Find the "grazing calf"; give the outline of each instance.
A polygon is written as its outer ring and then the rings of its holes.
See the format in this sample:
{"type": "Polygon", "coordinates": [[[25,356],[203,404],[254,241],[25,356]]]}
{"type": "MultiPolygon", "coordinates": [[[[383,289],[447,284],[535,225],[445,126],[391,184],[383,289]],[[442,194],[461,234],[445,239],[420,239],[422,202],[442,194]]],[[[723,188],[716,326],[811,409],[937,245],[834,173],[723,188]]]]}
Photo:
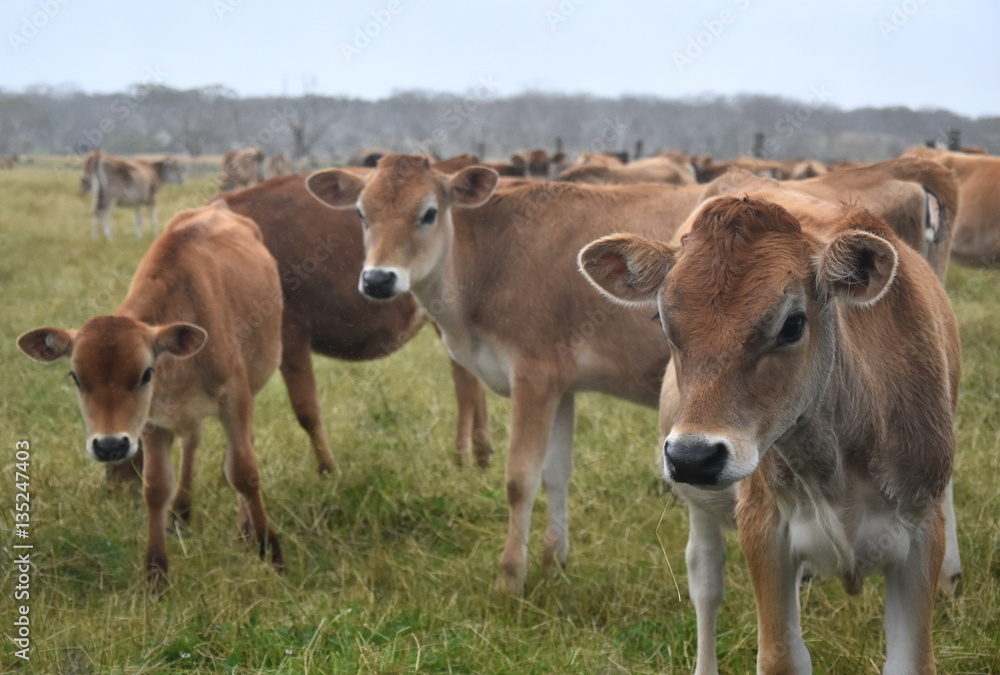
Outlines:
{"type": "Polygon", "coordinates": [[[284,563],[277,537],[268,523],[261,494],[258,466],[253,450],[252,411],[254,397],[277,367],[280,354],[281,289],[277,270],[256,225],[220,204],[178,213],[141,261],[125,300],[114,315],[92,318],[76,331],[43,327],[20,336],[18,346],[33,359],[46,362],[68,356],[87,430],[86,453],[99,462],[120,462],[133,456],[142,444],[144,495],[148,513],[147,566],[151,579],[167,573],[166,529],[168,503],[174,492],[169,450],[176,435],[183,445],[180,488],[172,505],[176,515],[189,519],[192,464],[204,417],[215,414],[221,419],[227,440],[224,468],[228,481],[239,494],[240,526],[245,534],[252,528],[263,558],[269,547],[274,565],[280,569],[284,563]]]}
{"type": "Polygon", "coordinates": [[[328,205],[357,211],[365,225],[365,260],[359,286],[368,297],[386,300],[411,291],[438,326],[451,356],[496,392],[512,398],[510,449],[506,469],[506,493],[509,510],[507,542],[501,560],[499,586],[512,594],[521,592],[527,575],[527,553],[531,514],[538,491],[544,484],[548,498],[548,522],[543,541],[543,565],[565,564],[569,553],[568,490],[572,468],[575,394],[579,391],[602,391],[651,406],[656,404],[668,352],[658,329],[645,318],[615,311],[576,274],[576,252],[586,242],[624,226],[652,236],[669,237],[698,202],[702,186],[585,186],[536,180],[494,193],[500,178],[486,167],[469,167],[449,177],[433,170],[426,156],[391,155],[381,159],[374,172],[363,178],[340,169],[314,173],[307,182],[311,192],[328,205]],[[617,359],[623,344],[631,358],[617,359]]]}
{"type": "Polygon", "coordinates": [[[91,192],[93,220],[91,237],[96,239],[99,221],[103,221],[103,229],[106,239],[111,240],[111,213],[117,205],[135,208],[136,224],[136,238],[141,240],[142,232],[141,206],[149,206],[153,236],[157,236],[156,195],[162,183],[184,183],[177,160],[167,158],[152,163],[141,160],[130,160],[105,154],[95,150],[84,159],[84,176],[81,182],[82,190],[91,192]]]}
{"type": "MultiPolygon", "coordinates": [[[[836,220],[802,222],[773,201],[725,196],[701,206],[679,246],[624,233],[596,240],[580,252],[580,267],[597,288],[617,301],[644,308],[657,308],[673,359],[662,387],[661,418],[667,432],[663,447],[664,473],[693,506],[688,558],[698,567],[691,594],[720,603],[724,542],[698,540],[695,513],[713,513],[719,519],[730,517],[731,504],[724,490],[735,485],[737,523],[758,606],[759,673],[812,673],[799,622],[798,576],[801,565],[841,578],[848,593],[859,593],[864,577],[880,571],[886,575],[886,675],[935,673],[931,634],[935,588],[945,549],[945,500],[955,449],[953,424],[959,377],[959,346],[956,320],[935,272],[880,219],[864,209],[844,207],[836,220]]],[[[700,644],[698,673],[715,671],[714,653],[704,664],[700,644]]]]}
{"type": "MultiPolygon", "coordinates": [[[[361,222],[353,211],[333,211],[313,198],[305,188],[306,173],[275,178],[256,186],[221,196],[234,212],[252,219],[259,226],[264,242],[277,263],[284,297],[281,370],[296,417],[311,439],[320,474],[337,470],[325,431],[314,376],[311,353],[347,360],[371,360],[391,355],[405,344],[422,328],[427,316],[409,293],[388,302],[378,302],[357,291],[364,257],[361,222]]],[[[493,451],[488,422],[485,394],[475,377],[453,361],[452,370],[458,406],[458,426],[453,457],[456,464],[487,466],[493,451]]]]}

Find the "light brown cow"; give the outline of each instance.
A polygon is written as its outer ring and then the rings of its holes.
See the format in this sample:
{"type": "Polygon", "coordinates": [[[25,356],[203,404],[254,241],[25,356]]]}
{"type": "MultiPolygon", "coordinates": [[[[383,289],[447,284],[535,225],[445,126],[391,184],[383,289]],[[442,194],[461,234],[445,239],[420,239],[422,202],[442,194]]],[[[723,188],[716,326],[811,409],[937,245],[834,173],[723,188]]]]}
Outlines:
{"type": "MultiPolygon", "coordinates": [[[[710,200],[694,214],[679,247],[623,233],[590,243],[580,254],[580,267],[597,288],[612,298],[645,311],[657,307],[673,356],[663,384],[662,411],[664,474],[693,506],[688,554],[693,595],[720,604],[725,546],[716,523],[733,517],[727,494],[697,489],[737,487],[736,521],[758,604],[759,673],[808,673],[813,671],[799,624],[798,575],[802,565],[840,577],[849,593],[858,593],[865,577],[878,571],[886,574],[886,674],[934,673],[931,633],[934,592],[945,549],[945,501],[955,449],[953,418],[956,407],[960,357],[956,319],[934,271],[880,219],[866,210],[844,206],[836,218],[802,222],[773,201],[726,196],[710,200]]],[[[715,654],[704,654],[700,643],[698,673],[715,672],[715,654]]],[[[704,622],[714,630],[715,615],[703,616],[699,613],[699,642],[704,622]]]]}
{"type": "Polygon", "coordinates": [[[923,254],[941,279],[945,279],[957,212],[960,207],[958,187],[954,173],[937,162],[913,157],[904,157],[879,163],[843,169],[810,179],[780,183],[772,179],[760,178],[744,170],[732,169],[706,188],[704,198],[725,194],[738,195],[745,194],[781,203],[800,219],[812,219],[808,204],[804,210],[795,210],[789,195],[800,195],[797,199],[808,201],[807,195],[817,198],[828,210],[846,203],[864,207],[882,217],[904,241],[923,254]]]}
{"type": "Polygon", "coordinates": [[[84,175],[81,181],[82,192],[91,191],[93,219],[91,237],[96,239],[99,221],[103,221],[103,231],[107,240],[111,240],[111,213],[116,206],[134,207],[136,219],[136,238],[141,240],[142,232],[141,206],[149,207],[153,236],[157,236],[158,228],[156,209],[156,198],[160,186],[165,183],[184,183],[178,162],[170,157],[152,163],[136,159],[130,160],[95,151],[84,158],[84,175]]]}
{"type": "Polygon", "coordinates": [[[294,168],[292,162],[286,158],[283,153],[278,153],[267,158],[264,173],[265,179],[294,173],[294,168]]]}
{"type": "Polygon", "coordinates": [[[748,171],[762,177],[780,180],[798,180],[819,176],[828,173],[826,166],[818,161],[801,159],[779,160],[771,160],[748,157],[742,157],[718,163],[714,163],[710,157],[705,157],[695,164],[698,182],[704,183],[711,182],[732,168],[741,169],[748,171]]]}
{"type": "Polygon", "coordinates": [[[12,170],[19,160],[18,156],[13,154],[4,154],[0,156],[0,168],[7,170],[12,170]]]}
{"type": "Polygon", "coordinates": [[[240,150],[231,150],[224,154],[221,177],[221,191],[228,191],[252,186],[265,180],[265,153],[260,149],[251,147],[240,150]]]}
{"type": "MultiPolygon", "coordinates": [[[[423,325],[426,315],[409,293],[388,302],[376,302],[357,291],[364,258],[361,223],[353,211],[333,211],[312,198],[305,186],[306,173],[276,178],[248,189],[222,195],[230,209],[257,222],[266,246],[278,264],[284,298],[281,370],[297,420],[310,436],[320,474],[337,469],[323,424],[311,359],[311,352],[345,360],[370,360],[390,355],[407,343],[423,325]]],[[[454,453],[455,464],[487,466],[493,451],[484,393],[476,378],[456,363],[451,364],[458,405],[458,421],[454,453]]]]}
{"type": "Polygon", "coordinates": [[[621,167],[626,164],[616,155],[606,153],[588,152],[584,152],[579,154],[572,164],[567,168],[570,169],[586,166],[621,167]]]}
{"type": "Polygon", "coordinates": [[[560,174],[558,180],[566,182],[578,182],[596,184],[624,184],[657,183],[679,185],[689,185],[697,182],[692,168],[685,164],[680,164],[669,158],[662,156],[656,156],[617,166],[588,165],[570,169],[560,174]]]}
{"type": "Polygon", "coordinates": [[[252,400],[277,367],[281,351],[280,330],[281,289],[277,268],[253,222],[235,214],[222,204],[177,213],[140,262],[125,300],[113,315],[93,318],[76,330],[41,328],[22,335],[17,341],[23,352],[44,363],[68,356],[87,430],[86,453],[99,462],[122,462],[136,453],[142,443],[144,494],[149,518],[147,564],[151,578],[166,574],[168,565],[166,546],[167,508],[172,496],[174,514],[189,520],[193,461],[205,416],[218,415],[226,432],[225,476],[239,495],[241,531],[254,534],[263,558],[269,548],[274,566],[282,568],[283,559],[277,536],[269,525],[261,495],[258,465],[253,451],[252,400]],[[174,497],[170,450],[175,435],[182,438],[181,488],[174,497]]]}
{"type": "Polygon", "coordinates": [[[364,266],[360,288],[372,298],[389,299],[410,290],[432,316],[453,359],[474,373],[495,392],[512,398],[511,440],[506,473],[506,491],[510,514],[507,543],[501,561],[500,586],[513,594],[521,591],[526,577],[530,515],[541,484],[548,494],[548,521],[543,544],[544,564],[565,564],[569,551],[568,520],[568,484],[571,472],[575,392],[593,390],[602,391],[651,406],[656,404],[668,352],[661,336],[649,319],[616,312],[576,274],[575,250],[594,237],[626,226],[631,230],[667,238],[698,202],[701,186],[583,186],[538,180],[493,194],[499,179],[493,170],[473,166],[449,177],[432,170],[427,157],[392,155],[382,159],[374,172],[364,179],[338,169],[311,175],[308,188],[324,203],[357,210],[366,222],[364,266]],[[624,343],[632,357],[626,363],[615,357],[624,343]]]}
{"type": "Polygon", "coordinates": [[[925,148],[910,149],[906,154],[934,160],[955,171],[958,179],[960,200],[951,252],[952,258],[963,265],[993,267],[1000,267],[1000,192],[1000,157],[925,148]]]}

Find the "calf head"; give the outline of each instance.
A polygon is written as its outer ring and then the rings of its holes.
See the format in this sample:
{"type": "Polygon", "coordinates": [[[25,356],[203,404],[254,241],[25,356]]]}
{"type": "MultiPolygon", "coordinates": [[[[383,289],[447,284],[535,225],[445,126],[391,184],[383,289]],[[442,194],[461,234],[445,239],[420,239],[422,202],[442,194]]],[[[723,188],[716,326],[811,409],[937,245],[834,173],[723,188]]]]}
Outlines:
{"type": "Polygon", "coordinates": [[[77,330],[69,331],[53,328],[41,328],[23,334],[16,343],[29,357],[47,363],[67,356],[71,363],[70,377],[76,386],[80,405],[87,429],[86,452],[99,462],[117,462],[131,458],[138,450],[141,430],[149,415],[153,397],[156,363],[168,356],[183,358],[192,356],[201,349],[208,335],[201,327],[186,323],[152,326],[121,316],[104,316],[91,319],[77,330]]]}
{"type": "Polygon", "coordinates": [[[803,231],[798,221],[778,204],[759,200],[722,197],[708,202],[693,218],[692,228],[677,247],[629,234],[612,235],[591,243],[580,252],[580,269],[599,290],[614,300],[637,307],[656,308],[672,353],[680,404],[664,444],[664,471],[671,480],[708,487],[725,487],[753,473],[763,452],[811,414],[827,386],[833,365],[839,306],[850,312],[878,302],[891,286],[899,259],[890,230],[880,220],[863,210],[850,211],[823,241],[803,231]]]}
{"type": "Polygon", "coordinates": [[[335,208],[355,208],[363,226],[366,257],[359,283],[360,290],[369,297],[385,301],[408,291],[433,277],[450,249],[453,235],[451,209],[478,207],[491,197],[499,181],[499,175],[491,169],[479,166],[468,167],[451,176],[433,170],[427,157],[418,155],[389,155],[380,159],[376,170],[363,179],[347,171],[332,169],[314,173],[307,178],[307,189],[321,202],[335,208]]]}

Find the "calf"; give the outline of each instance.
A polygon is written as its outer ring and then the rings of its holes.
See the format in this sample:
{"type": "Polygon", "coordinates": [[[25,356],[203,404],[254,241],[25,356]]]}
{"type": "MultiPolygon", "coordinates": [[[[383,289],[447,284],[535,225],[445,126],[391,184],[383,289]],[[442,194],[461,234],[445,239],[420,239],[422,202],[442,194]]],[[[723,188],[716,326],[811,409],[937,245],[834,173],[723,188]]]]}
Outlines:
{"type": "Polygon", "coordinates": [[[844,208],[836,219],[801,221],[773,201],[725,196],[711,200],[698,210],[679,245],[660,243],[627,233],[594,241],[580,252],[580,268],[601,292],[625,304],[657,309],[672,355],[661,398],[664,473],[693,508],[688,555],[692,594],[699,612],[699,673],[715,672],[714,615],[721,600],[725,548],[717,523],[732,518],[732,492],[709,492],[735,487],[735,518],[754,589],[758,613],[758,673],[812,673],[799,624],[798,574],[802,565],[840,577],[849,593],[858,593],[865,576],[880,571],[886,575],[886,674],[934,673],[931,626],[935,586],[945,550],[945,502],[955,448],[953,418],[956,406],[960,356],[956,320],[934,271],[879,218],[864,209],[844,208]],[[703,653],[702,631],[712,628],[711,654],[703,653]]]}
{"type": "Polygon", "coordinates": [[[92,195],[93,224],[91,236],[96,239],[99,221],[103,221],[103,231],[106,239],[111,240],[111,213],[116,205],[134,207],[136,219],[136,238],[141,240],[142,232],[141,206],[149,206],[153,236],[157,236],[156,195],[162,183],[184,183],[177,160],[167,158],[152,163],[141,160],[130,160],[105,154],[95,150],[84,159],[84,176],[81,183],[84,192],[89,190],[92,195]]]}
{"type": "MultiPolygon", "coordinates": [[[[254,220],[260,229],[264,242],[278,264],[284,299],[281,370],[297,420],[310,436],[320,474],[336,471],[336,463],[327,439],[316,389],[311,352],[347,360],[369,360],[388,356],[406,344],[424,324],[426,315],[412,296],[406,293],[390,302],[378,302],[359,293],[357,287],[364,257],[361,224],[355,212],[330,210],[311,196],[305,187],[305,173],[275,178],[248,189],[221,196],[234,212],[254,220]]],[[[487,466],[493,451],[487,415],[485,393],[473,375],[452,361],[452,371],[458,405],[458,421],[454,452],[454,463],[487,466]]]]}
{"type": "Polygon", "coordinates": [[[910,149],[906,154],[934,160],[955,171],[957,176],[960,201],[956,217],[954,239],[951,249],[952,259],[964,265],[1000,268],[1000,199],[996,188],[1000,181],[1000,157],[925,148],[910,149]]]}
{"type": "Polygon", "coordinates": [[[276,265],[262,242],[256,224],[233,213],[223,203],[177,214],[141,260],[125,301],[113,315],[92,318],[76,331],[42,327],[19,337],[18,346],[31,357],[44,363],[68,356],[87,430],[86,453],[99,462],[120,462],[132,458],[142,445],[144,495],[148,513],[147,568],[152,579],[167,572],[166,532],[168,503],[173,495],[173,476],[169,453],[175,435],[182,441],[181,487],[173,501],[173,511],[184,520],[189,519],[193,462],[204,417],[217,414],[226,433],[225,476],[239,495],[240,527],[247,534],[251,528],[263,558],[269,547],[275,568],[284,566],[278,538],[269,526],[261,494],[259,472],[252,445],[252,400],[277,367],[280,354],[282,294],[276,265]]]}
{"type": "Polygon", "coordinates": [[[544,538],[543,564],[565,564],[568,556],[568,486],[573,463],[574,400],[576,391],[603,391],[652,406],[657,400],[668,352],[661,336],[646,318],[615,313],[575,272],[575,252],[585,243],[626,223],[631,230],[667,238],[698,202],[701,186],[584,186],[535,180],[494,194],[500,178],[486,167],[469,167],[449,177],[433,170],[426,156],[391,155],[383,158],[373,172],[364,178],[339,169],[315,173],[308,180],[309,191],[326,204],[356,211],[365,225],[365,261],[358,283],[367,296],[385,301],[411,291],[438,326],[451,356],[496,392],[512,398],[511,440],[506,471],[506,493],[510,517],[498,585],[510,593],[520,593],[526,578],[530,517],[538,490],[544,484],[548,497],[548,522],[544,538]],[[631,358],[615,358],[624,343],[631,358]]]}
{"type": "Polygon", "coordinates": [[[228,191],[253,186],[265,180],[265,156],[263,151],[257,148],[252,147],[239,150],[230,150],[224,155],[223,160],[221,179],[221,191],[228,191]]]}

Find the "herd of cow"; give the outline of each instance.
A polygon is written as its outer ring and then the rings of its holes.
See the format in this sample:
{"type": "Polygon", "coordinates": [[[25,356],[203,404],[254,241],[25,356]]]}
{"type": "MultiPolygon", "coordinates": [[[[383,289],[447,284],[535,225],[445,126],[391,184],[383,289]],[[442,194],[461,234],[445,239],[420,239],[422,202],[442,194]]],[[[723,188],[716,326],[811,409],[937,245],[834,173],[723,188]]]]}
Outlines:
{"type": "MultiPolygon", "coordinates": [[[[959,363],[958,327],[942,285],[949,259],[976,265],[1000,264],[1000,158],[918,148],[888,162],[828,168],[818,162],[739,160],[719,164],[672,152],[629,163],[603,155],[582,155],[572,166],[539,150],[498,165],[467,155],[438,162],[421,155],[386,154],[358,166],[262,179],[263,153],[234,153],[224,175],[254,184],[177,215],[146,252],[120,309],[71,331],[44,327],[20,336],[19,347],[38,361],[69,358],[87,428],[86,451],[94,459],[128,469],[139,456],[149,520],[147,566],[153,580],[167,572],[167,513],[189,519],[193,460],[205,416],[220,416],[226,432],[225,474],[240,497],[240,527],[280,569],[282,550],[266,516],[252,443],[252,399],[279,365],[297,418],[310,437],[320,472],[335,470],[313,378],[311,353],[356,360],[379,358],[400,349],[429,319],[449,352],[458,406],[455,463],[487,464],[492,454],[483,385],[513,400],[505,482],[510,521],[497,586],[518,595],[525,584],[531,512],[540,486],[546,489],[549,510],[542,545],[544,565],[565,565],[569,554],[568,499],[577,391],[600,391],[660,409],[663,475],[689,507],[688,580],[697,616],[697,674],[716,673],[716,619],[724,595],[725,529],[736,527],[751,577],[758,612],[759,672],[812,672],[799,624],[798,586],[804,573],[834,574],[852,594],[872,572],[886,575],[886,673],[934,673],[931,628],[934,593],[954,594],[961,572],[951,486],[959,363]],[[174,436],[182,438],[180,481],[175,492],[169,453],[174,436]]],[[[86,160],[84,182],[93,192],[95,227],[115,204],[154,206],[157,185],[180,177],[170,160],[149,165],[95,153],[86,160]]]]}

